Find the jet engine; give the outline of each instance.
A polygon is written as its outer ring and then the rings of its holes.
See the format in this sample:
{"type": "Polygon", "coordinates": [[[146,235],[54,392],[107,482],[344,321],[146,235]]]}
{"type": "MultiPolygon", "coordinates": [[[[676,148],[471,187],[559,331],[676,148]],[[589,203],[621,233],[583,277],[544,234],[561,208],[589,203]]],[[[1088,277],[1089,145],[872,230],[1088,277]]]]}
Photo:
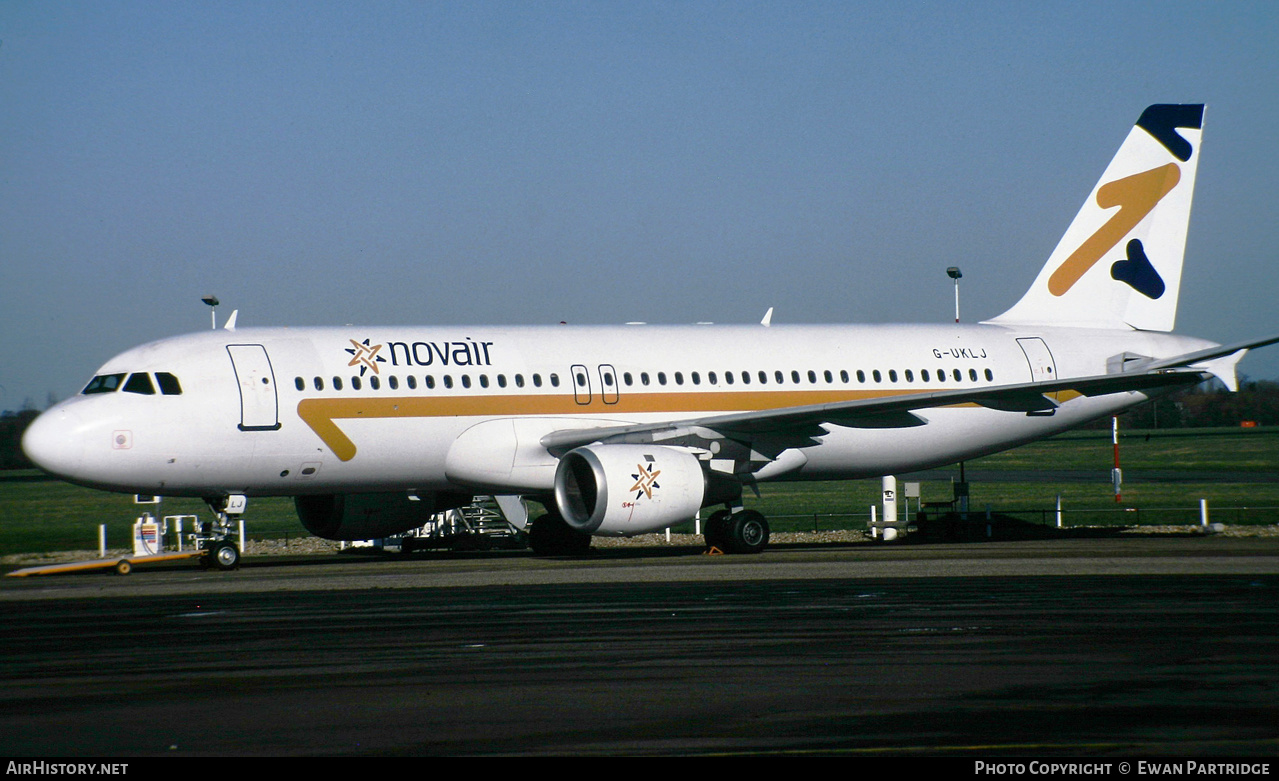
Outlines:
{"type": "Polygon", "coordinates": [[[294,500],[300,522],[312,534],[329,540],[362,540],[386,537],[425,525],[435,513],[465,505],[472,500],[472,496],[456,494],[423,494],[419,497],[404,493],[383,493],[379,494],[350,494],[299,496],[294,500]]]}
{"type": "Polygon", "coordinates": [[[554,482],[556,504],[560,514],[568,525],[584,533],[612,536],[628,536],[655,531],[693,518],[707,498],[707,476],[697,457],[686,449],[664,446],[619,444],[582,446],[564,455],[557,468],[554,482]]]}

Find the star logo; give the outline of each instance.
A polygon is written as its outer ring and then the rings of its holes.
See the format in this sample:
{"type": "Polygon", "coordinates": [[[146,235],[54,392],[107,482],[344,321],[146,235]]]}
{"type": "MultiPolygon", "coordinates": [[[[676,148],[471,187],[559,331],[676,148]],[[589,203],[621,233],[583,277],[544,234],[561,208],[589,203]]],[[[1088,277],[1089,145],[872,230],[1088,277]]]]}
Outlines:
{"type": "Polygon", "coordinates": [[[379,374],[377,363],[385,362],[385,358],[378,355],[383,346],[382,344],[370,346],[370,340],[366,338],[362,343],[350,339],[353,348],[345,350],[353,356],[348,366],[353,367],[358,365],[360,369],[360,375],[363,376],[367,370],[371,370],[374,374],[379,374]]]}
{"type": "Polygon", "coordinates": [[[649,469],[641,464],[637,464],[638,473],[631,476],[637,481],[629,490],[637,492],[635,496],[637,500],[642,496],[652,499],[654,489],[661,488],[656,479],[661,470],[657,469],[649,469]]]}

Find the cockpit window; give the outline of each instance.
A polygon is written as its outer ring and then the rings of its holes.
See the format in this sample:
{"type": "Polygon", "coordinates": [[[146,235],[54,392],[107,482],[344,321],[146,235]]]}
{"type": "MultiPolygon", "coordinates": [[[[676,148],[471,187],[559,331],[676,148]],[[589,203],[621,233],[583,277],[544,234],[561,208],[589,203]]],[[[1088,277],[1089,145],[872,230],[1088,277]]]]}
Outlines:
{"type": "Polygon", "coordinates": [[[124,373],[119,374],[103,375],[95,376],[83,390],[82,394],[112,393],[119,389],[125,377],[124,373]]]}
{"type": "Polygon", "coordinates": [[[149,375],[145,373],[134,373],[129,377],[124,386],[123,390],[126,392],[147,395],[155,395],[155,389],[149,375]]]}
{"type": "Polygon", "coordinates": [[[178,380],[173,374],[165,372],[158,372],[154,375],[163,395],[180,395],[182,390],[178,380]]]}

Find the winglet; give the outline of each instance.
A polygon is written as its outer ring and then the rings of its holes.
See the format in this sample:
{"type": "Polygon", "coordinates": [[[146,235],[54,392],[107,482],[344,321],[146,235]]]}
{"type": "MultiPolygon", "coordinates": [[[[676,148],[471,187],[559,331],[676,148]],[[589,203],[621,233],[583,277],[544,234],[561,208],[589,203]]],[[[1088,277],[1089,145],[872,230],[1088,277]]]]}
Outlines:
{"type": "Polygon", "coordinates": [[[228,331],[236,331],[236,321],[238,314],[238,309],[233,311],[224,326],[224,329],[228,331]]]}
{"type": "Polygon", "coordinates": [[[760,324],[766,327],[771,327],[771,321],[774,309],[773,307],[770,307],[765,314],[760,324]]]}

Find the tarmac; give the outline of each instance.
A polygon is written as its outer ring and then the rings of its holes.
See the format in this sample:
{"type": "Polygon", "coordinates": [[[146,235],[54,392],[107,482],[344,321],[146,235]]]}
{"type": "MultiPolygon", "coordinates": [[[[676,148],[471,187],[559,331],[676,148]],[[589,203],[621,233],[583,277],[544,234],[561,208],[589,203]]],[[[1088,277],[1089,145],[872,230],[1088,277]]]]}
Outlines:
{"type": "Polygon", "coordinates": [[[945,544],[881,545],[864,542],[779,542],[758,556],[705,556],[700,545],[604,547],[582,558],[538,558],[525,551],[246,556],[236,572],[207,571],[180,562],[139,569],[127,577],[98,574],[0,580],[0,703],[0,752],[13,756],[396,756],[400,755],[809,756],[1274,756],[1279,745],[1279,536],[1234,537],[1187,532],[945,544]]]}

